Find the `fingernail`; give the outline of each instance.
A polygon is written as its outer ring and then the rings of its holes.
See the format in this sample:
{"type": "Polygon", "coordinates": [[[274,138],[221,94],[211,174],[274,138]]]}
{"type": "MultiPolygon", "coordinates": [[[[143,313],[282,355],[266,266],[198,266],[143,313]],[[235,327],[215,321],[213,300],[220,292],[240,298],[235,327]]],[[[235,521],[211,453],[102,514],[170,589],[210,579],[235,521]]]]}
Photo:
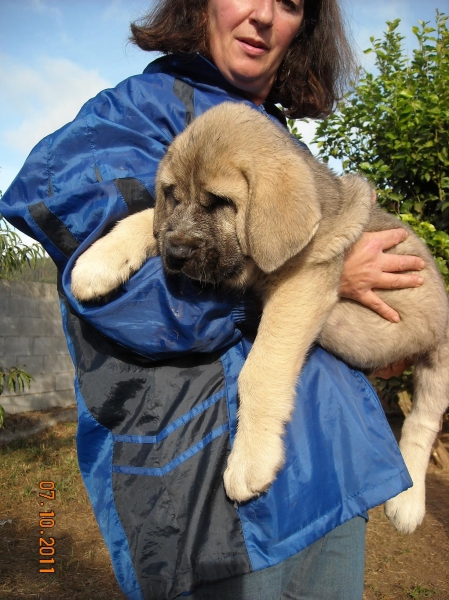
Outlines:
{"type": "Polygon", "coordinates": [[[425,267],[425,263],[422,259],[419,264],[419,268],[422,269],[425,267]]]}
{"type": "Polygon", "coordinates": [[[394,315],[392,318],[392,321],[396,323],[398,323],[400,321],[400,317],[398,315],[394,315]]]}
{"type": "Polygon", "coordinates": [[[420,276],[417,280],[417,284],[418,286],[422,284],[424,281],[425,280],[421,277],[420,276]]]}

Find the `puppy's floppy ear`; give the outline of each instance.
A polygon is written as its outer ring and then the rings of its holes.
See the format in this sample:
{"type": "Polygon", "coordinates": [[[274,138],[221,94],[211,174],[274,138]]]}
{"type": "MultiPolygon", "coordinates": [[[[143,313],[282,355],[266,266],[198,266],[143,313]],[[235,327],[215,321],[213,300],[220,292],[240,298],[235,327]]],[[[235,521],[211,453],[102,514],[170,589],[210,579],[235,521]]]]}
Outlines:
{"type": "Polygon", "coordinates": [[[156,237],[165,218],[166,212],[165,208],[166,206],[166,199],[161,187],[158,188],[156,195],[156,200],[154,212],[153,228],[153,232],[156,237]]]}
{"type": "Polygon", "coordinates": [[[259,161],[251,167],[248,177],[250,192],[246,215],[246,232],[251,256],[259,268],[266,273],[273,272],[298,253],[309,243],[318,228],[321,217],[321,212],[311,170],[304,160],[299,156],[294,156],[290,154],[279,158],[271,156],[269,161],[259,161]]]}
{"type": "Polygon", "coordinates": [[[167,184],[163,182],[168,179],[170,175],[169,161],[166,155],[160,163],[157,173],[155,183],[156,200],[154,212],[153,229],[154,236],[156,236],[165,220],[167,216],[167,202],[166,195],[164,190],[167,184]]]}

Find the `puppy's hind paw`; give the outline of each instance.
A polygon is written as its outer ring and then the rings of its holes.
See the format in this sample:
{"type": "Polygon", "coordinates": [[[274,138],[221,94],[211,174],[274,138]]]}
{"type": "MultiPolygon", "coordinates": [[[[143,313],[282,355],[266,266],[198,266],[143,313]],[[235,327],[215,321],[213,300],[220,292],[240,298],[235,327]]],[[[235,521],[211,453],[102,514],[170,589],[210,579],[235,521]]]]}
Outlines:
{"type": "Polygon", "coordinates": [[[418,526],[422,523],[425,515],[425,497],[414,486],[386,502],[385,507],[385,513],[395,528],[402,533],[413,533],[418,526]]]}

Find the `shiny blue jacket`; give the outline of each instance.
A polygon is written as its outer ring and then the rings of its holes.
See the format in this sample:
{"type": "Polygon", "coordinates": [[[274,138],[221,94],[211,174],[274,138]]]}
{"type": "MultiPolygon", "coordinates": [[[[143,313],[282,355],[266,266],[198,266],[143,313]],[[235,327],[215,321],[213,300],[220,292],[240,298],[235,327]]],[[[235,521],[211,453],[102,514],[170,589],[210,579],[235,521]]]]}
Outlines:
{"type": "Polygon", "coordinates": [[[159,258],[151,258],[111,300],[101,304],[79,304],[70,292],[71,270],[78,256],[120,218],[153,205],[155,171],[170,142],[195,116],[224,101],[247,102],[208,61],[198,55],[172,56],[153,61],[142,75],[133,77],[91,99],[81,110],[76,119],[38,144],[0,203],[0,212],[16,227],[41,242],[59,268],[63,322],[76,371],[75,383],[79,414],[77,441],[80,469],[120,585],[127,597],[135,600],[173,598],[203,583],[270,567],[299,551],[342,523],[408,488],[411,482],[376,395],[365,377],[318,347],[312,350],[298,385],[295,411],[286,433],[287,462],[270,489],[259,498],[236,507],[224,494],[222,475],[235,432],[238,376],[255,334],[257,313],[249,295],[237,300],[179,276],[165,277],[159,258]]]}

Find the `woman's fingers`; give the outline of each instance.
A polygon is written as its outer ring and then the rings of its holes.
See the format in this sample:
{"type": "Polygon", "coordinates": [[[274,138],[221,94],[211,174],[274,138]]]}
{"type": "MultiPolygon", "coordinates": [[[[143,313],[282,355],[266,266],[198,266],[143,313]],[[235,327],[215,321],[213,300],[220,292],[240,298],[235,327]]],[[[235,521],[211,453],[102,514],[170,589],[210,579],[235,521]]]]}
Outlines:
{"type": "Polygon", "coordinates": [[[408,237],[408,233],[405,229],[398,228],[376,232],[370,232],[365,234],[380,244],[382,250],[386,250],[391,248],[403,241],[408,237]]]}
{"type": "Polygon", "coordinates": [[[400,317],[398,313],[391,307],[382,300],[372,289],[362,294],[357,297],[357,301],[362,304],[370,308],[377,313],[386,320],[396,323],[400,321],[400,317]]]}
{"type": "MultiPolygon", "coordinates": [[[[425,267],[425,263],[423,259],[419,257],[410,255],[400,255],[384,253],[383,268],[384,272],[394,273],[406,271],[417,271],[421,270],[425,267]]],[[[408,286],[400,286],[404,288],[408,286]]]]}
{"type": "Polygon", "coordinates": [[[419,274],[407,273],[399,273],[383,272],[379,279],[377,287],[379,289],[383,289],[387,290],[419,287],[424,281],[423,277],[419,274]]]}

